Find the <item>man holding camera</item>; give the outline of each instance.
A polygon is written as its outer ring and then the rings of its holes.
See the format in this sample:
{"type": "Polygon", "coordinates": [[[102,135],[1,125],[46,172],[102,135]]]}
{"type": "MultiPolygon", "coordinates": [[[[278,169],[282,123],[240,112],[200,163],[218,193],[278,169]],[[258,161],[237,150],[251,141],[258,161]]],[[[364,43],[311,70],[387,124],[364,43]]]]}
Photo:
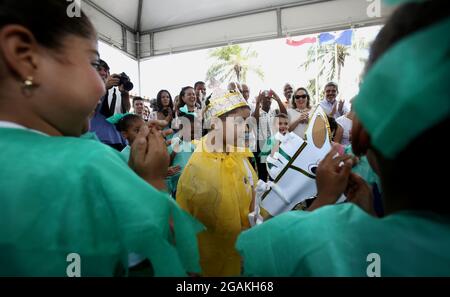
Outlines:
{"type": "Polygon", "coordinates": [[[109,71],[110,69],[106,61],[100,60],[97,71],[102,78],[108,91],[100,100],[93,114],[93,116],[90,122],[90,127],[89,131],[95,133],[98,139],[103,143],[121,151],[127,144],[125,140],[117,130],[114,125],[108,122],[107,118],[111,116],[115,113],[117,105],[118,105],[120,111],[124,111],[130,108],[129,97],[128,92],[121,92],[120,81],[110,75],[109,71]],[[116,91],[115,101],[112,95],[110,102],[108,96],[115,94],[111,90],[115,85],[119,85],[119,91],[116,91]],[[118,99],[116,94],[120,94],[119,100],[120,104],[116,104],[118,99]]]}
{"type": "Polygon", "coordinates": [[[106,85],[107,92],[102,99],[102,105],[100,111],[107,118],[115,114],[120,113],[125,113],[129,111],[131,107],[129,93],[134,87],[129,78],[124,72],[120,74],[114,74],[107,77],[105,85],[106,85]]]}
{"type": "Polygon", "coordinates": [[[266,162],[264,158],[259,157],[261,152],[265,145],[268,139],[276,134],[272,127],[275,120],[275,116],[279,113],[282,113],[287,115],[287,111],[283,103],[278,95],[272,90],[265,90],[267,91],[260,92],[256,100],[256,104],[253,116],[256,120],[258,125],[257,142],[257,150],[256,157],[258,169],[258,175],[260,180],[267,181],[268,175],[266,166],[266,162]],[[277,102],[278,108],[272,107],[272,99],[277,102]]]}

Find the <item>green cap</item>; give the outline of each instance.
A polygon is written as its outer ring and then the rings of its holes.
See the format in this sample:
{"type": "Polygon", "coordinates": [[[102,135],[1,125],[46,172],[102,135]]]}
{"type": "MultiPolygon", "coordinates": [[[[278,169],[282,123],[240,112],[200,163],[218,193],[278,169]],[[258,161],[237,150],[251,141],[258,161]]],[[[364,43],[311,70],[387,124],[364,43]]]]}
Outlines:
{"type": "Polygon", "coordinates": [[[113,124],[117,124],[120,120],[126,116],[131,114],[132,113],[127,113],[123,114],[117,113],[119,114],[116,114],[106,119],[109,123],[113,124]]]}
{"type": "Polygon", "coordinates": [[[372,145],[387,158],[393,158],[420,134],[448,117],[450,109],[450,93],[448,89],[450,77],[450,17],[437,24],[415,33],[401,40],[390,49],[374,64],[365,77],[359,93],[354,103],[355,112],[370,136],[372,145]]]}

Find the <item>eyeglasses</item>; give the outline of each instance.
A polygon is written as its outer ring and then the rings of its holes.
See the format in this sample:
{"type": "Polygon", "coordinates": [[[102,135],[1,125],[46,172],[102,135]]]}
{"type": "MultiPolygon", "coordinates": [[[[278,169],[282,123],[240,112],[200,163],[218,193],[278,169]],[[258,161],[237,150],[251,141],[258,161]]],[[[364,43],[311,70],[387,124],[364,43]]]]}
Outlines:
{"type": "Polygon", "coordinates": [[[305,95],[297,95],[293,98],[298,99],[306,99],[307,97],[306,93],[305,95]]]}

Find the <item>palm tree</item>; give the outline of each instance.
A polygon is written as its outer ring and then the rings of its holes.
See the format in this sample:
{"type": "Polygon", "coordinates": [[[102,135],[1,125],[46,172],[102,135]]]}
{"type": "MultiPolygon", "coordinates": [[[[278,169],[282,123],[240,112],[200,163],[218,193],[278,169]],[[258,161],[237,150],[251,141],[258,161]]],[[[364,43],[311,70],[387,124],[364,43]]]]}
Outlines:
{"type": "Polygon", "coordinates": [[[316,94],[316,86],[319,93],[327,82],[332,81],[339,83],[343,66],[344,67],[347,57],[352,56],[363,62],[363,59],[360,54],[364,50],[369,48],[369,44],[364,38],[352,43],[352,46],[345,46],[337,44],[332,44],[315,46],[311,46],[308,50],[307,55],[307,60],[299,66],[306,71],[312,68],[317,70],[315,74],[315,77],[309,80],[309,88],[308,88],[318,101],[318,94],[316,94]]]}
{"type": "Polygon", "coordinates": [[[210,66],[206,75],[206,80],[210,85],[214,85],[220,82],[227,82],[234,81],[246,83],[248,72],[251,71],[258,75],[262,79],[265,77],[261,68],[251,63],[253,59],[257,58],[257,52],[252,50],[248,47],[245,49],[238,45],[231,45],[229,46],[223,47],[211,50],[209,54],[210,58],[216,59],[215,63],[210,66]]]}
{"type": "Polygon", "coordinates": [[[317,65],[316,62],[316,48],[313,46],[308,49],[307,57],[307,61],[301,64],[300,67],[304,67],[305,70],[307,70],[313,65],[319,68],[318,74],[319,78],[325,77],[325,81],[333,81],[331,80],[339,81],[341,70],[345,63],[346,56],[349,56],[348,47],[340,45],[331,44],[327,45],[319,45],[317,49],[317,65]]]}

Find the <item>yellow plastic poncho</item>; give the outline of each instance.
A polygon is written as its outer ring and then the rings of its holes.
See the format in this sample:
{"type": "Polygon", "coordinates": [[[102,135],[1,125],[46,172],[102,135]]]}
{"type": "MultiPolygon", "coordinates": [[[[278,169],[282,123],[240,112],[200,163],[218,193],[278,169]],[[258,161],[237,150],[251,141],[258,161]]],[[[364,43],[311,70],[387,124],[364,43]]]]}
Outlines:
{"type": "Polygon", "coordinates": [[[247,158],[254,156],[250,151],[226,153],[220,152],[211,152],[206,150],[206,136],[200,142],[185,168],[178,182],[176,201],[180,206],[205,225],[206,230],[198,234],[198,239],[200,254],[200,264],[204,276],[238,276],[241,272],[241,259],[234,246],[237,238],[241,232],[249,227],[248,215],[254,192],[253,185],[257,180],[257,176],[247,158]]]}

